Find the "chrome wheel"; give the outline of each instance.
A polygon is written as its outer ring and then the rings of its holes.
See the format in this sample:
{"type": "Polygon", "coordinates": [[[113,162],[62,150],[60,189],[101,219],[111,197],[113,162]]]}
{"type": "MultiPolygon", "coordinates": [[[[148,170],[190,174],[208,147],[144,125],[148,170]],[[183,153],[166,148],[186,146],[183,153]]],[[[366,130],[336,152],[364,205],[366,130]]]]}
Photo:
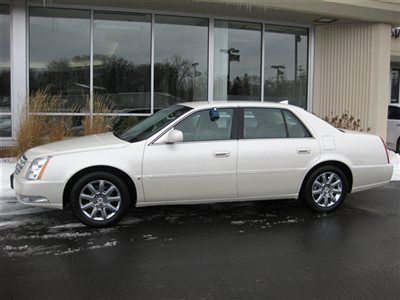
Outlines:
{"type": "Polygon", "coordinates": [[[324,208],[333,206],[339,200],[342,195],[343,191],[343,183],[340,177],[336,174],[332,172],[325,172],[318,176],[315,180],[312,186],[312,198],[318,206],[324,207],[324,208]]]}
{"type": "Polygon", "coordinates": [[[93,220],[100,221],[108,220],[113,217],[120,208],[121,204],[121,196],[120,192],[116,186],[112,183],[108,181],[104,180],[95,180],[85,185],[81,191],[79,195],[79,205],[81,210],[85,216],[93,220]]]}

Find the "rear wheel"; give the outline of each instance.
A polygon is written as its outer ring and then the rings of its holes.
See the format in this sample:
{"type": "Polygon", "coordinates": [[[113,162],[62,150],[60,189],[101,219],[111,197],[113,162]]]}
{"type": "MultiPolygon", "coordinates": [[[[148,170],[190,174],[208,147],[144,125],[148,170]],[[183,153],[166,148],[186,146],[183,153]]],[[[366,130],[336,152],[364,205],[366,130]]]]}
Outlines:
{"type": "Polygon", "coordinates": [[[400,137],[397,141],[396,146],[396,152],[399,153],[400,153],[400,137]]]}
{"type": "Polygon", "coordinates": [[[330,212],[336,209],[345,199],[347,195],[348,187],[347,179],[342,170],[334,166],[323,166],[312,172],[312,173],[308,178],[305,184],[303,191],[302,199],[308,207],[317,212],[330,212]]]}
{"type": "Polygon", "coordinates": [[[128,189],[123,181],[113,174],[106,172],[94,172],[84,176],[76,182],[71,191],[70,196],[70,203],[73,211],[78,219],[85,224],[92,227],[103,227],[110,226],[117,223],[125,215],[129,208],[129,193],[128,189]]]}

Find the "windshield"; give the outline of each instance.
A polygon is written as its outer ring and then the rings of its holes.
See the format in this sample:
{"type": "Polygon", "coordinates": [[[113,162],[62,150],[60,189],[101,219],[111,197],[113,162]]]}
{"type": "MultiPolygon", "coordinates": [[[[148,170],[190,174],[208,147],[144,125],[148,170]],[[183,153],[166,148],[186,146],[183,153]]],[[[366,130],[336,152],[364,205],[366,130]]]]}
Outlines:
{"type": "Polygon", "coordinates": [[[114,132],[115,136],[123,140],[130,142],[135,142],[144,140],[148,138],[187,112],[191,110],[191,108],[185,106],[179,105],[174,105],[159,111],[132,127],[126,129],[121,132],[114,132]]]}

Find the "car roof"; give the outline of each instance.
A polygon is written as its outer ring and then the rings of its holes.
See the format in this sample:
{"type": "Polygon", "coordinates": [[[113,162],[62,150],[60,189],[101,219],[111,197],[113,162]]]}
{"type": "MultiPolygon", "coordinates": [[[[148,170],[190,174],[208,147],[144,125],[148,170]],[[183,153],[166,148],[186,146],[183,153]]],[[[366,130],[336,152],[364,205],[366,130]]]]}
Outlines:
{"type": "Polygon", "coordinates": [[[299,108],[299,107],[287,104],[281,103],[270,102],[250,101],[218,101],[212,102],[204,101],[200,101],[198,102],[188,102],[180,103],[178,104],[182,105],[196,109],[207,108],[218,107],[216,108],[231,107],[259,107],[280,108],[299,108]]]}

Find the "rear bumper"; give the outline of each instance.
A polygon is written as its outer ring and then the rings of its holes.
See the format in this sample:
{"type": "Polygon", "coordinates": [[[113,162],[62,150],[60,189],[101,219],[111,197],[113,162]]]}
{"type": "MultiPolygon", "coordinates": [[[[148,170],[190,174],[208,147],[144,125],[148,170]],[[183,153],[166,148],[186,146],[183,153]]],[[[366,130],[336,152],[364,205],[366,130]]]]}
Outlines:
{"type": "Polygon", "coordinates": [[[62,199],[64,187],[64,182],[50,182],[39,180],[32,181],[26,180],[19,176],[13,176],[13,180],[11,181],[14,187],[16,194],[18,200],[22,203],[27,205],[34,206],[52,208],[59,209],[63,209],[63,199],[62,199]]]}
{"type": "Polygon", "coordinates": [[[383,165],[375,165],[369,166],[353,167],[352,171],[353,173],[353,185],[352,192],[357,192],[378,187],[390,182],[393,174],[393,164],[385,164],[383,165]]]}

